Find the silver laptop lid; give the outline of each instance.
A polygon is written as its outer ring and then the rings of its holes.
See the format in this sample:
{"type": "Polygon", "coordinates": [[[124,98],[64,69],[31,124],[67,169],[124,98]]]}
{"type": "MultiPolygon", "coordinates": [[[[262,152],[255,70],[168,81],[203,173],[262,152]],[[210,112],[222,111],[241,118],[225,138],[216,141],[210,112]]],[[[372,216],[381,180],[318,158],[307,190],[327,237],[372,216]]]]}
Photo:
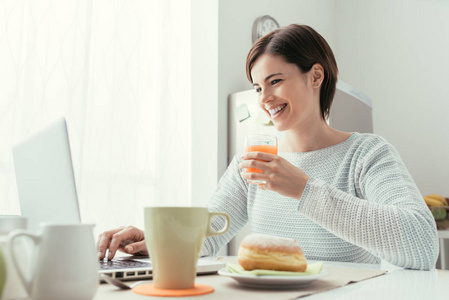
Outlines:
{"type": "Polygon", "coordinates": [[[48,222],[75,223],[80,223],[80,216],[73,170],[66,122],[64,117],[13,147],[13,155],[17,185],[20,205],[22,216],[28,218],[28,229],[35,232],[39,230],[39,223],[44,221],[48,222]]]}

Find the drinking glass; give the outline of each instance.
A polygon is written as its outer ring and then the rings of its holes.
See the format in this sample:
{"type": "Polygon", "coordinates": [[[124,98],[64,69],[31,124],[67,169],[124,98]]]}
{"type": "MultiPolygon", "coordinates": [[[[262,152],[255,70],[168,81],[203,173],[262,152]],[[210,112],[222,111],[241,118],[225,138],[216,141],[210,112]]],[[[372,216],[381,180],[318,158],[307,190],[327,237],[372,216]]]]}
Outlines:
{"type": "MultiPolygon", "coordinates": [[[[269,135],[255,134],[251,134],[246,136],[245,143],[245,150],[244,148],[245,153],[252,152],[263,152],[272,154],[277,155],[278,151],[277,138],[276,136],[269,135]]],[[[246,168],[246,172],[259,173],[263,173],[263,171],[259,169],[255,168],[246,168]]],[[[265,184],[266,182],[262,180],[252,180],[248,183],[255,184],[265,184]]]]}

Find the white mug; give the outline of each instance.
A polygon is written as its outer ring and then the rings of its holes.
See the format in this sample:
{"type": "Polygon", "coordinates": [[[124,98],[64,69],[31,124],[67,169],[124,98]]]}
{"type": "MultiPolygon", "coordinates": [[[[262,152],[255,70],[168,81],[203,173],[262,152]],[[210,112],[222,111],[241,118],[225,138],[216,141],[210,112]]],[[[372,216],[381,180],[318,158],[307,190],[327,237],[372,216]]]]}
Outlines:
{"type": "MultiPolygon", "coordinates": [[[[6,273],[3,294],[0,295],[0,300],[7,300],[24,299],[27,297],[27,293],[24,288],[19,276],[15,270],[8,248],[8,234],[12,231],[18,229],[26,229],[27,225],[27,219],[24,217],[16,215],[0,215],[0,248],[3,253],[5,261],[6,273]]],[[[31,256],[27,241],[21,240],[15,240],[16,252],[21,259],[19,263],[21,268],[29,265],[31,256]]],[[[1,275],[0,277],[0,283],[1,281],[1,275]]]]}
{"type": "Polygon", "coordinates": [[[36,300],[44,299],[49,300],[75,299],[80,300],[89,300],[94,297],[98,284],[98,269],[99,265],[93,235],[93,224],[59,224],[45,223],[41,224],[42,230],[38,235],[22,230],[15,230],[9,234],[8,248],[12,256],[13,263],[31,299],[36,300]],[[28,270],[23,270],[19,266],[14,241],[17,237],[29,237],[35,245],[32,257],[32,264],[28,270]]]}
{"type": "Polygon", "coordinates": [[[147,207],[144,209],[145,227],[145,238],[146,244],[149,250],[153,266],[153,283],[156,288],[167,289],[186,289],[193,288],[196,275],[196,267],[201,251],[205,237],[215,236],[224,234],[229,230],[230,222],[230,218],[228,214],[223,212],[209,212],[207,208],[203,207],[147,207]],[[223,216],[226,220],[225,227],[218,231],[211,228],[211,220],[213,216],[223,216]]]}

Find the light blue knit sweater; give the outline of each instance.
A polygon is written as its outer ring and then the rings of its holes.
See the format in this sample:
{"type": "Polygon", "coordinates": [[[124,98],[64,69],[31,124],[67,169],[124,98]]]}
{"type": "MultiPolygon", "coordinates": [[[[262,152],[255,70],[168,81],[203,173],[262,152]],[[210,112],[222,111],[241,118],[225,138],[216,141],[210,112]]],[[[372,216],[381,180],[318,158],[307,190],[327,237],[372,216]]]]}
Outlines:
{"type": "MultiPolygon", "coordinates": [[[[219,183],[208,205],[209,211],[226,211],[231,217],[231,229],[224,235],[205,239],[202,255],[210,255],[215,254],[234,237],[249,220],[253,232],[292,238],[297,240],[303,249],[307,259],[313,260],[336,261],[379,264],[382,259],[400,267],[425,270],[434,268],[438,255],[438,240],[435,222],[418,189],[396,150],[393,146],[377,135],[356,133],[354,137],[334,146],[305,153],[292,153],[280,152],[279,155],[305,172],[310,178],[299,201],[272,191],[261,190],[242,179],[238,165],[241,160],[240,156],[235,156],[219,183]]],[[[212,224],[215,229],[223,228],[223,219],[216,218],[212,224]]]]}

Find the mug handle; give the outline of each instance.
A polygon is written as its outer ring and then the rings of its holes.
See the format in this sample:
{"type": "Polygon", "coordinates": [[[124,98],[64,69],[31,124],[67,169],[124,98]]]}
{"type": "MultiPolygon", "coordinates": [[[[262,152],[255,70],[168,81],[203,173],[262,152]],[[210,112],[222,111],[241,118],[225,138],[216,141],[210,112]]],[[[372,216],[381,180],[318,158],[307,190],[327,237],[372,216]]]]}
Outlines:
{"type": "Polygon", "coordinates": [[[229,230],[230,224],[230,218],[228,214],[224,212],[209,212],[208,227],[207,234],[206,232],[206,237],[215,236],[217,236],[225,233],[229,230]],[[211,228],[211,219],[215,216],[222,216],[226,219],[226,223],[224,227],[224,228],[219,231],[216,231],[211,228]]]}
{"type": "Polygon", "coordinates": [[[17,272],[25,288],[28,293],[28,295],[31,295],[31,285],[32,279],[30,278],[31,279],[26,278],[18,263],[14,250],[14,240],[19,237],[22,236],[28,237],[33,241],[35,245],[39,242],[40,238],[38,235],[34,235],[24,230],[15,230],[9,234],[8,241],[8,249],[11,254],[13,265],[17,272]]]}

